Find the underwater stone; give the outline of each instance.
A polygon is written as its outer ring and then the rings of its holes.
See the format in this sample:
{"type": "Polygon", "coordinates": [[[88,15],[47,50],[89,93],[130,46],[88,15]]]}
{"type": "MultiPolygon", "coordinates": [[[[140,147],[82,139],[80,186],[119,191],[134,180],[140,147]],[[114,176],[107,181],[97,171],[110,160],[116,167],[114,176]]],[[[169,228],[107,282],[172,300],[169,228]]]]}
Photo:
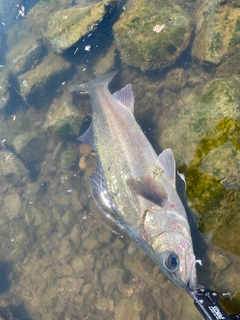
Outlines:
{"type": "Polygon", "coordinates": [[[46,151],[45,148],[45,138],[44,136],[40,137],[35,133],[26,132],[26,133],[21,134],[16,137],[13,142],[13,146],[15,150],[16,153],[24,160],[30,162],[37,162],[42,160],[46,151]]]}
{"type": "Polygon", "coordinates": [[[235,5],[235,3],[232,3],[232,7],[221,3],[217,0],[211,1],[204,1],[201,6],[197,11],[195,21],[197,21],[197,25],[195,29],[195,36],[193,44],[192,53],[193,57],[204,62],[209,62],[217,64],[223,60],[234,48],[239,41],[240,37],[239,30],[240,32],[240,8],[235,5]]]}
{"type": "Polygon", "coordinates": [[[20,88],[20,92],[22,96],[29,104],[35,106],[33,107],[42,106],[50,102],[48,101],[53,97],[53,93],[61,84],[60,78],[66,79],[71,68],[71,64],[58,55],[51,53],[43,59],[41,63],[34,69],[20,75],[18,78],[20,88]]]}
{"type": "Polygon", "coordinates": [[[29,173],[27,169],[25,167],[22,161],[18,158],[12,152],[8,150],[3,150],[5,151],[0,151],[0,183],[3,183],[2,182],[6,183],[6,179],[14,185],[19,183],[19,182],[29,178],[29,173]]]}
{"type": "Polygon", "coordinates": [[[16,192],[14,191],[5,196],[4,201],[4,209],[6,213],[11,220],[18,217],[21,206],[21,200],[19,194],[16,192]]]}
{"type": "Polygon", "coordinates": [[[78,112],[76,112],[74,108],[70,102],[61,97],[60,99],[55,100],[49,109],[46,120],[42,128],[47,130],[49,134],[57,135],[67,137],[73,137],[71,136],[78,137],[79,133],[84,117],[78,112]]]}
{"type": "Polygon", "coordinates": [[[74,164],[76,160],[77,156],[77,152],[75,151],[71,151],[67,150],[69,151],[65,151],[61,154],[60,163],[60,167],[63,169],[70,169],[74,164]]]}
{"type": "Polygon", "coordinates": [[[146,0],[131,0],[127,7],[113,27],[115,41],[120,53],[122,60],[129,65],[138,67],[144,70],[155,69],[162,69],[174,63],[176,60],[186,48],[189,42],[191,34],[191,29],[190,20],[184,14],[180,7],[174,5],[169,1],[161,1],[155,0],[150,2],[146,0]],[[159,34],[153,30],[154,26],[159,24],[164,26],[162,30],[159,34]]]}
{"type": "Polygon", "coordinates": [[[34,66],[38,64],[44,51],[43,45],[40,42],[36,41],[34,37],[30,34],[22,41],[20,41],[14,46],[11,49],[7,54],[6,58],[7,58],[8,65],[12,72],[18,75],[23,73],[31,69],[33,69],[34,66]]]}
{"type": "Polygon", "coordinates": [[[106,0],[91,6],[84,7],[78,6],[74,6],[70,8],[56,12],[49,20],[47,29],[44,35],[50,43],[54,51],[59,54],[70,47],[75,43],[81,38],[86,35],[90,32],[93,32],[98,24],[103,18],[107,11],[107,7],[112,7],[115,2],[106,0]]]}
{"type": "Polygon", "coordinates": [[[10,97],[9,86],[9,79],[10,75],[8,70],[6,69],[2,69],[4,70],[0,70],[0,110],[4,110],[5,107],[9,101],[10,97]]]}

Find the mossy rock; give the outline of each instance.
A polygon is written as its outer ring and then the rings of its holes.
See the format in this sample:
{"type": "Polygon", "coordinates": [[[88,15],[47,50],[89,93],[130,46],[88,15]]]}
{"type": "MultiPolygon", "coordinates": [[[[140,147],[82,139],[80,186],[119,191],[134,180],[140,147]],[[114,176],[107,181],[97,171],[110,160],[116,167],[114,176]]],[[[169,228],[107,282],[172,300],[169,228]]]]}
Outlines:
{"type": "Polygon", "coordinates": [[[60,167],[64,169],[70,169],[74,164],[76,160],[77,156],[77,152],[75,151],[64,151],[61,156],[60,161],[60,167]]]}
{"type": "MultiPolygon", "coordinates": [[[[226,188],[219,178],[214,175],[214,166],[212,169],[212,174],[206,174],[200,170],[202,163],[210,153],[215,151],[226,143],[230,143],[238,154],[240,151],[240,122],[236,120],[228,118],[224,118],[208,133],[204,137],[197,147],[195,154],[189,166],[185,168],[186,179],[187,183],[187,193],[191,201],[191,207],[200,212],[199,230],[204,233],[209,231],[212,235],[212,242],[216,245],[235,254],[240,255],[240,246],[239,248],[240,236],[239,230],[240,226],[240,193],[239,188],[234,189],[226,188]]],[[[216,152],[215,162],[220,161],[218,152],[216,152]]],[[[240,179],[240,172],[236,178],[240,179]]]]}
{"type": "Polygon", "coordinates": [[[135,66],[144,69],[161,69],[173,63],[180,55],[188,45],[191,34],[190,20],[184,15],[180,7],[172,5],[169,1],[163,1],[131,0],[126,10],[121,16],[119,20],[113,26],[115,40],[123,61],[129,65],[135,66]],[[154,26],[159,24],[165,26],[162,31],[158,33],[153,30],[154,26]]]}

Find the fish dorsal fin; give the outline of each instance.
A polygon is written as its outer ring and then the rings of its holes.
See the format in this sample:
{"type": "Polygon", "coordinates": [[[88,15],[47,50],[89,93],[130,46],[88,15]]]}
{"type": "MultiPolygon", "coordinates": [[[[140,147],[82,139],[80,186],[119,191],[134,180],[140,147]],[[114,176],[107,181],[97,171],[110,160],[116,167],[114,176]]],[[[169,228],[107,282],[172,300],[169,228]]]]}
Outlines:
{"type": "Polygon", "coordinates": [[[143,177],[135,178],[131,178],[127,179],[127,183],[130,188],[130,189],[144,198],[159,206],[163,207],[164,204],[167,199],[168,198],[166,193],[162,187],[155,181],[150,177],[146,176],[141,176],[143,177]]]}
{"type": "Polygon", "coordinates": [[[179,173],[177,170],[177,172],[179,176],[183,181],[185,186],[185,192],[186,190],[186,179],[184,173],[179,173]]]}
{"type": "Polygon", "coordinates": [[[94,140],[93,131],[93,127],[92,122],[89,127],[85,132],[85,133],[81,135],[81,136],[77,138],[77,140],[89,145],[90,147],[94,149],[94,140]]]}
{"type": "Polygon", "coordinates": [[[132,115],[134,112],[134,98],[132,89],[132,85],[131,84],[127,84],[127,85],[118,91],[113,94],[114,97],[122,104],[131,111],[132,115]]]}
{"type": "Polygon", "coordinates": [[[168,148],[164,150],[163,151],[159,156],[158,159],[163,167],[165,172],[171,183],[174,188],[176,189],[176,163],[172,152],[170,148],[168,148]]]}

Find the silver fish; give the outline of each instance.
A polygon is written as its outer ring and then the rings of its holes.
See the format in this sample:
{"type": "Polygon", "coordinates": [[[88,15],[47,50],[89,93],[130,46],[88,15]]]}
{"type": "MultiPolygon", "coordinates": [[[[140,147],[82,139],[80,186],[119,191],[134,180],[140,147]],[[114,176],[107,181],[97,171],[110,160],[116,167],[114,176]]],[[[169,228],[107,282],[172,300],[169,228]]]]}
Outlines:
{"type": "Polygon", "coordinates": [[[91,178],[91,182],[95,196],[101,203],[102,210],[110,214],[126,231],[135,243],[148,254],[151,259],[157,264],[169,279],[179,287],[184,288],[188,287],[194,291],[196,284],[196,261],[194,256],[190,231],[185,210],[175,188],[175,179],[176,165],[171,149],[166,149],[158,156],[133,116],[134,100],[131,83],[113,94],[108,91],[108,84],[117,72],[110,72],[84,85],[76,87],[73,91],[84,91],[89,93],[93,112],[92,123],[89,128],[78,140],[88,144],[95,150],[97,158],[97,165],[96,172],[91,178]]]}

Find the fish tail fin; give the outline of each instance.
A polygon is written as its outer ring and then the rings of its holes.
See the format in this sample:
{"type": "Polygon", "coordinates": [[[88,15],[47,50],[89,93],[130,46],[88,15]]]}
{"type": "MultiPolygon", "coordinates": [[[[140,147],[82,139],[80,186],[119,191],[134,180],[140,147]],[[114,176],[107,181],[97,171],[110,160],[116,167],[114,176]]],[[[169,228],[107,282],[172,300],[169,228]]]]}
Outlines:
{"type": "Polygon", "coordinates": [[[90,90],[96,86],[106,87],[107,88],[109,83],[111,82],[115,75],[116,75],[117,71],[111,71],[87,83],[79,85],[71,89],[71,92],[82,92],[89,93],[90,90]]]}

